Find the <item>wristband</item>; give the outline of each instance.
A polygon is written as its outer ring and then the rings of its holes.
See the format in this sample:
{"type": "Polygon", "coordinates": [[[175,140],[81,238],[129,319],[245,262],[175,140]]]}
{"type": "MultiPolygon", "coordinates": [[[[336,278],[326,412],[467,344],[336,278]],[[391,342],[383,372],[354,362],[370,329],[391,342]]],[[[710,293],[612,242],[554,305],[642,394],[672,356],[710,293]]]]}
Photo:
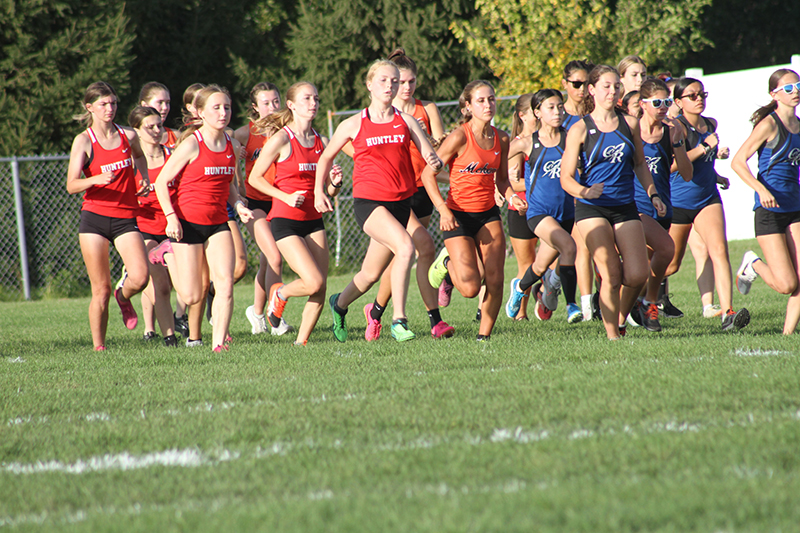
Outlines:
{"type": "Polygon", "coordinates": [[[341,188],[343,184],[341,181],[338,185],[331,182],[331,186],[337,189],[341,188]]]}
{"type": "Polygon", "coordinates": [[[234,209],[238,209],[238,206],[241,205],[244,207],[244,204],[240,199],[236,201],[234,205],[234,209]]]}
{"type": "Polygon", "coordinates": [[[657,197],[658,198],[660,199],[660,196],[657,192],[650,195],[650,200],[652,204],[653,199],[657,197]]]}
{"type": "Polygon", "coordinates": [[[169,213],[167,213],[163,216],[165,216],[165,218],[171,215],[175,214],[175,212],[173,211],[169,213]]]}
{"type": "Polygon", "coordinates": [[[678,148],[684,145],[684,139],[680,139],[679,141],[672,143],[672,147],[674,148],[678,148]]]}

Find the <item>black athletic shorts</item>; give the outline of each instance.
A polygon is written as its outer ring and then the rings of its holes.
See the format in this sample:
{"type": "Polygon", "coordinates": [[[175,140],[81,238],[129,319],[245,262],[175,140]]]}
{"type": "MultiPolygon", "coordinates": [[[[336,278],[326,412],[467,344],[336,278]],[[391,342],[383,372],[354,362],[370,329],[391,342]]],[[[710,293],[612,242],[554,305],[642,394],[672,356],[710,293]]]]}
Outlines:
{"type": "Polygon", "coordinates": [[[433,204],[424,187],[419,187],[417,192],[410,198],[411,204],[411,209],[419,220],[420,219],[431,216],[433,212],[433,204]]]}
{"type": "Polygon", "coordinates": [[[167,235],[156,235],[144,232],[141,232],[144,240],[152,240],[158,242],[156,243],[161,243],[162,241],[167,239],[167,235]]]}
{"type": "Polygon", "coordinates": [[[451,210],[459,224],[454,230],[442,232],[444,240],[455,237],[465,237],[474,238],[480,230],[484,226],[493,221],[501,221],[501,215],[498,207],[494,206],[488,211],[473,213],[454,210],[451,210]]]}
{"type": "MultiPolygon", "coordinates": [[[[551,215],[537,215],[527,220],[527,225],[532,234],[543,219],[548,217],[551,215]]],[[[574,224],[575,220],[576,219],[572,218],[559,222],[559,224],[567,233],[571,234],[574,224]]]]}
{"type": "Polygon", "coordinates": [[[271,220],[271,229],[275,242],[290,236],[297,236],[304,238],[309,235],[318,231],[325,231],[324,223],[322,218],[311,220],[298,220],[276,217],[271,220]]]}
{"type": "Polygon", "coordinates": [[[612,226],[626,221],[635,220],[640,221],[639,213],[634,201],[628,204],[613,206],[599,206],[582,202],[576,202],[575,209],[575,222],[591,218],[604,218],[609,221],[612,226]]]}
{"type": "Polygon", "coordinates": [[[108,241],[113,242],[115,238],[126,233],[139,231],[137,224],[136,218],[120,218],[103,216],[89,211],[83,210],[81,213],[79,228],[79,234],[97,234],[105,237],[108,241]]]}
{"type": "Polygon", "coordinates": [[[786,228],[795,223],[800,222],[800,211],[790,212],[774,212],[758,206],[755,211],[754,223],[756,236],[776,234],[786,234],[786,228]]]}
{"type": "Polygon", "coordinates": [[[231,232],[227,222],[219,224],[205,225],[192,223],[181,219],[180,221],[182,228],[183,235],[180,241],[170,238],[171,243],[179,242],[183,244],[204,244],[211,236],[224,231],[231,232]]]}
{"type": "Polygon", "coordinates": [[[515,210],[510,208],[507,211],[507,220],[509,233],[509,237],[522,240],[529,240],[537,238],[535,234],[529,229],[527,222],[527,212],[520,214],[515,210]]]}
{"type": "Polygon", "coordinates": [[[702,209],[711,205],[720,204],[722,203],[719,194],[717,194],[709,200],[705,205],[698,209],[686,209],[673,206],[673,212],[672,223],[678,225],[692,224],[702,209]]]}
{"type": "Polygon", "coordinates": [[[247,198],[247,207],[252,211],[258,209],[262,210],[265,214],[269,214],[272,207],[272,201],[266,201],[247,198]]]}
{"type": "Polygon", "coordinates": [[[378,201],[359,198],[354,198],[354,214],[359,227],[363,230],[365,223],[374,210],[379,207],[383,207],[387,209],[392,216],[405,228],[407,226],[411,211],[411,203],[410,198],[398,201],[378,201]]]}

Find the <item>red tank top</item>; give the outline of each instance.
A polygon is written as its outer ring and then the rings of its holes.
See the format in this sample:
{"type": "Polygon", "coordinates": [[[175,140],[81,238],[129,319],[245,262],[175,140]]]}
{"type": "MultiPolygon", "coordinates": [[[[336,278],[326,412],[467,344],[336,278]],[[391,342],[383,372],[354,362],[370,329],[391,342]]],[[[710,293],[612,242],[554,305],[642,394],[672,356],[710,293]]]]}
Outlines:
{"type": "MultiPolygon", "coordinates": [[[[162,144],[171,150],[173,150],[177,144],[179,136],[179,132],[175,130],[170,128],[166,128],[167,140],[162,144]]],[[[151,179],[152,182],[156,181],[151,179]]]]}
{"type": "MultiPolygon", "coordinates": [[[[268,138],[266,135],[259,135],[254,132],[254,123],[250,120],[248,139],[245,148],[245,171],[247,177],[245,181],[246,197],[250,199],[266,202],[270,202],[274,199],[253,187],[249,185],[250,174],[255,163],[259,156],[262,149],[268,138]]],[[[276,172],[276,167],[274,163],[268,169],[264,177],[270,184],[274,184],[276,172]]]]}
{"type": "Polygon", "coordinates": [[[233,146],[230,138],[225,132],[226,148],[220,152],[214,152],[207,147],[200,132],[195,130],[194,134],[199,148],[199,156],[183,169],[177,185],[177,202],[174,207],[179,218],[195,224],[210,225],[226,223],[228,219],[226,206],[230,184],[234,176],[236,163],[233,146]]]}
{"type": "Polygon", "coordinates": [[[323,217],[314,207],[314,191],[317,162],[324,148],[321,138],[315,131],[315,141],[312,148],[303,147],[289,128],[283,128],[289,136],[292,152],[286,160],[276,163],[277,170],[274,185],[283,192],[290,193],[306,190],[305,199],[300,208],[292,207],[279,200],[275,200],[268,219],[279,218],[286,218],[294,220],[316,220],[323,217]]]}
{"type": "Polygon", "coordinates": [[[354,150],[353,197],[378,201],[399,201],[411,197],[417,190],[409,147],[411,143],[409,130],[399,111],[394,108],[394,117],[391,122],[384,124],[375,124],[369,119],[368,109],[363,109],[361,116],[361,124],[359,132],[352,142],[354,150]]]}
{"type": "MultiPolygon", "coordinates": [[[[413,141],[410,145],[410,150],[415,178],[416,178],[416,185],[418,188],[423,186],[421,178],[422,172],[427,164],[413,141]]],[[[412,116],[417,119],[422,127],[423,131],[430,135],[431,133],[430,119],[422,103],[419,99],[415,99],[415,107],[412,116]]]]}
{"type": "Polygon", "coordinates": [[[501,146],[498,132],[493,126],[494,142],[492,149],[484,150],[477,144],[469,124],[461,126],[465,132],[467,140],[466,148],[462,154],[454,158],[450,165],[450,189],[447,200],[448,207],[459,211],[476,213],[487,211],[496,205],[494,193],[495,189],[495,175],[501,160],[501,146]]]}
{"type": "MultiPolygon", "coordinates": [[[[166,227],[166,218],[155,193],[155,183],[158,176],[163,168],[163,163],[161,166],[147,169],[150,180],[150,192],[148,196],[144,197],[138,197],[140,209],[137,218],[137,224],[141,232],[156,235],[164,235],[166,227]]],[[[171,155],[172,150],[165,145],[162,145],[164,152],[164,165],[171,155]]],[[[175,195],[174,184],[170,183],[168,186],[173,204],[175,201],[175,195]]]]}
{"type": "Polygon", "coordinates": [[[103,216],[118,218],[135,218],[139,208],[136,195],[137,188],[136,177],[131,151],[131,147],[127,137],[121,127],[114,125],[121,139],[120,147],[108,150],[104,149],[100,144],[91,127],[86,130],[91,140],[92,153],[88,162],[84,165],[83,172],[87,178],[107,172],[113,172],[115,180],[108,185],[91,187],[85,191],[83,199],[82,209],[103,216]]]}

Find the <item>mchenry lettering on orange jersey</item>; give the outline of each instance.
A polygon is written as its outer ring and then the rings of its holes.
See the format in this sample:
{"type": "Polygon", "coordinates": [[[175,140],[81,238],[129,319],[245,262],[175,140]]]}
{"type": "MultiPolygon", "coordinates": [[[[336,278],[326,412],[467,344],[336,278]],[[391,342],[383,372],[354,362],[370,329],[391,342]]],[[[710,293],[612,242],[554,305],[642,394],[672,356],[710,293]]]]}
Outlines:
{"type": "Polygon", "coordinates": [[[383,135],[385,136],[370,137],[366,139],[366,143],[368,147],[386,144],[400,144],[404,142],[405,135],[383,135]]]}
{"type": "Polygon", "coordinates": [[[489,167],[487,163],[484,163],[483,167],[478,168],[479,162],[471,162],[471,163],[458,172],[460,173],[483,174],[492,174],[496,173],[497,169],[495,168],[489,167]]]}

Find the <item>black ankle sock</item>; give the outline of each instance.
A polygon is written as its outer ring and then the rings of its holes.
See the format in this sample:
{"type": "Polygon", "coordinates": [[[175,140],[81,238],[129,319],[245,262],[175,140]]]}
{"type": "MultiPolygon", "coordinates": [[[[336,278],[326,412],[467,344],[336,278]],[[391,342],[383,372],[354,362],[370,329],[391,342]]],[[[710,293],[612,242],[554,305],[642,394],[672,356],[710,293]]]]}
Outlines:
{"type": "Polygon", "coordinates": [[[373,304],[373,306],[370,312],[370,315],[373,320],[380,321],[384,312],[386,308],[380,305],[376,300],[373,304]]]}
{"type": "Polygon", "coordinates": [[[521,280],[519,284],[519,290],[524,292],[531,287],[542,278],[533,272],[532,267],[528,267],[521,280]]]}
{"type": "Polygon", "coordinates": [[[568,303],[575,303],[577,284],[577,277],[575,265],[560,265],[560,275],[562,282],[562,286],[565,298],[568,303]]]}
{"type": "Polygon", "coordinates": [[[392,325],[403,324],[407,326],[407,318],[401,318],[393,320],[392,325]]]}
{"type": "Polygon", "coordinates": [[[430,320],[431,326],[431,328],[435,327],[438,323],[442,321],[442,319],[440,314],[440,310],[437,308],[427,312],[428,315],[430,320]]]}
{"type": "Polygon", "coordinates": [[[453,285],[452,280],[448,272],[444,278],[447,283],[451,285],[453,285]]]}
{"type": "Polygon", "coordinates": [[[338,298],[337,298],[333,306],[335,312],[340,315],[346,315],[348,310],[346,309],[342,309],[338,304],[338,298]]]}
{"type": "Polygon", "coordinates": [[[665,277],[660,284],[657,299],[657,301],[662,301],[668,289],[668,282],[666,277],[665,277]]]}

